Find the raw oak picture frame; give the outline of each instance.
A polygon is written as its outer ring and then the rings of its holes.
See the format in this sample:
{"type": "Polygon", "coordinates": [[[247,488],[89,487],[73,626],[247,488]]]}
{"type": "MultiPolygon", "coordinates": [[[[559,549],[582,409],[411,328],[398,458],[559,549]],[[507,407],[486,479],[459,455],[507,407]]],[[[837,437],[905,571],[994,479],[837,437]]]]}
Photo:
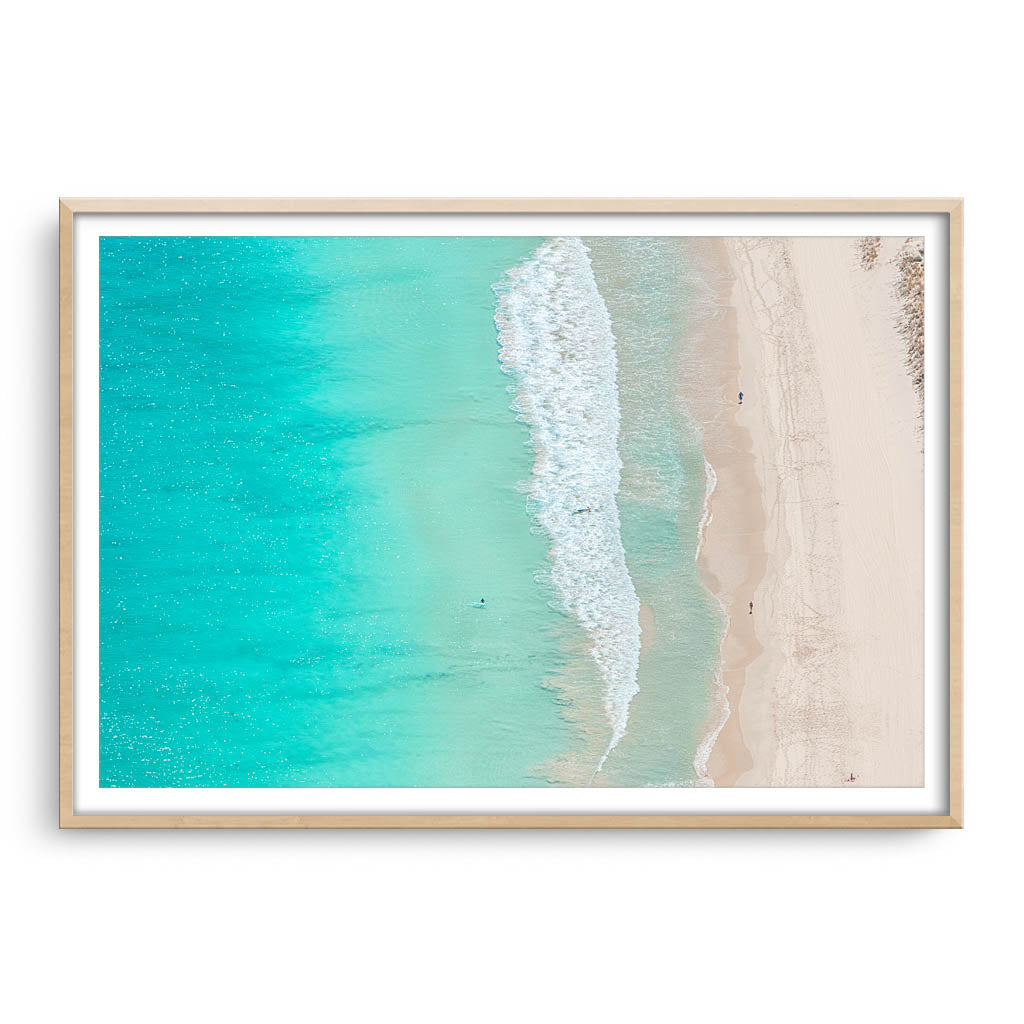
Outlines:
{"type": "Polygon", "coordinates": [[[62,828],[561,828],[897,828],[962,828],[963,824],[962,679],[962,398],[963,200],[956,198],[805,198],[743,199],[407,198],[322,199],[314,198],[65,198],[59,204],[60,258],[59,309],[59,486],[59,823],[62,828]],[[74,307],[74,233],[77,214],[109,214],[487,214],[570,213],[593,214],[938,214],[948,219],[949,424],[948,429],[948,808],[945,814],[192,814],[76,814],[74,799],[74,307]]]}

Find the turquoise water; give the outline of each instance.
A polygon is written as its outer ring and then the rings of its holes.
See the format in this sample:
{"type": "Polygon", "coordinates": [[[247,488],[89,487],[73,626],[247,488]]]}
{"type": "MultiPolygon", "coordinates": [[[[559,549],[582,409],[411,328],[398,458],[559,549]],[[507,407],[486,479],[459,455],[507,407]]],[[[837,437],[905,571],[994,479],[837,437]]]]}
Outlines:
{"type": "Polygon", "coordinates": [[[679,285],[680,248],[641,251],[624,239],[595,241],[593,274],[586,247],[571,239],[538,261],[540,238],[106,238],[100,242],[100,784],[106,786],[532,786],[590,782],[604,753],[608,769],[596,781],[616,785],[689,785],[717,649],[719,623],[692,565],[704,486],[699,438],[673,403],[669,384],[648,379],[680,357],[687,290],[679,285]],[[637,600],[655,608],[659,639],[638,656],[637,600]],[[524,295],[514,334],[495,326],[496,306],[524,295]],[[654,466],[665,484],[655,504],[639,485],[654,466]],[[571,507],[590,501],[594,513],[576,516],[571,507]]]}
{"type": "Polygon", "coordinates": [[[508,412],[507,381],[497,369],[492,284],[539,243],[537,239],[322,238],[103,238],[101,253],[101,783],[108,786],[535,785],[545,782],[537,769],[573,742],[542,681],[560,665],[566,621],[533,578],[545,565],[546,543],[532,532],[516,483],[530,474],[524,431],[508,412]]]}

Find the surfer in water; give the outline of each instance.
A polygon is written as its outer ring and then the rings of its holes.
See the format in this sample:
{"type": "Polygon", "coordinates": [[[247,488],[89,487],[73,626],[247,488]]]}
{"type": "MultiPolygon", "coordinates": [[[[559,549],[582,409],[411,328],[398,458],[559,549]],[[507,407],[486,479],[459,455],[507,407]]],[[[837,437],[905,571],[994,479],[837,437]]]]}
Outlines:
{"type": "Polygon", "coordinates": [[[581,507],[574,509],[572,514],[574,515],[591,512],[593,508],[589,507],[581,507]]]}

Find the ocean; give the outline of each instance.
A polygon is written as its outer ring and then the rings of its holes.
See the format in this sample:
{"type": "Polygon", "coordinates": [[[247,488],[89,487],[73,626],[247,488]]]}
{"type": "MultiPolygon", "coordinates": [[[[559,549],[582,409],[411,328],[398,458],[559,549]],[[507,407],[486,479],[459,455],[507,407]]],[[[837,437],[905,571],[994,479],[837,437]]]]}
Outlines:
{"type": "Polygon", "coordinates": [[[699,269],[684,239],[554,239],[507,237],[104,237],[100,244],[100,784],[119,787],[693,785],[724,624],[720,610],[697,576],[695,561],[708,480],[699,436],[675,389],[700,292],[699,269]]]}

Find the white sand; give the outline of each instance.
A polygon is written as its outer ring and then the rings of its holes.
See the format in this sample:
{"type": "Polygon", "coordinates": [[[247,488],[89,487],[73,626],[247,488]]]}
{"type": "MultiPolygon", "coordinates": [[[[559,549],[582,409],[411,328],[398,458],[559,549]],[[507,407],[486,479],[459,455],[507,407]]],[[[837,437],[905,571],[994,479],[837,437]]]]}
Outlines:
{"type": "MultiPolygon", "coordinates": [[[[730,239],[726,245],[733,273],[739,365],[736,389],[745,392],[735,425],[749,439],[763,507],[765,569],[750,595],[723,594],[737,631],[754,627],[753,661],[732,668],[744,676],[732,689],[734,722],[722,738],[711,772],[720,785],[843,786],[852,772],[862,786],[918,786],[923,784],[923,466],[918,399],[904,364],[904,344],[896,329],[891,260],[903,239],[885,239],[875,267],[861,268],[854,238],[801,238],[797,239],[730,239]],[[737,623],[736,606],[746,610],[747,599],[754,600],[754,614],[737,623]]],[[[729,536],[710,534],[707,545],[729,546],[729,536]]]]}

